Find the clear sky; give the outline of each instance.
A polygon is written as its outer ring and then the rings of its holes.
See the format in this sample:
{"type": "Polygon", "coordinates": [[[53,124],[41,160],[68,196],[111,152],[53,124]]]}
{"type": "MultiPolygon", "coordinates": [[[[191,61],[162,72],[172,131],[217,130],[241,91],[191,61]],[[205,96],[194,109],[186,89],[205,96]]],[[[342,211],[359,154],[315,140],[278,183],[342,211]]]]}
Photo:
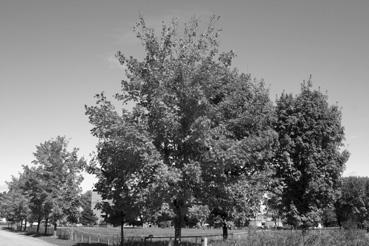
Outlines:
{"type": "MultiPolygon", "coordinates": [[[[308,78],[312,73],[314,86],[328,92],[330,102],[339,104],[342,108],[344,125],[346,130],[346,147],[351,153],[344,175],[369,176],[369,99],[368,95],[369,89],[369,0],[363,0],[292,0],[218,1],[212,0],[124,1],[76,0],[72,1],[0,0],[0,191],[5,188],[4,182],[21,170],[21,164],[31,164],[36,145],[58,135],[64,135],[70,138],[70,147],[80,147],[80,154],[88,159],[96,144],[89,131],[91,127],[84,113],[84,104],[94,104],[93,94],[103,91],[112,96],[118,89],[124,73],[113,56],[119,50],[128,55],[142,55],[142,50],[131,29],[141,13],[149,25],[159,28],[161,21],[176,17],[184,21],[195,15],[206,21],[211,14],[221,15],[220,25],[222,29],[221,44],[224,50],[233,49],[238,56],[234,64],[241,71],[250,73],[257,78],[263,78],[270,87],[272,101],[283,91],[295,93],[299,91],[301,81],[308,78]]],[[[83,185],[84,190],[91,188],[93,179],[87,175],[83,185]]]]}

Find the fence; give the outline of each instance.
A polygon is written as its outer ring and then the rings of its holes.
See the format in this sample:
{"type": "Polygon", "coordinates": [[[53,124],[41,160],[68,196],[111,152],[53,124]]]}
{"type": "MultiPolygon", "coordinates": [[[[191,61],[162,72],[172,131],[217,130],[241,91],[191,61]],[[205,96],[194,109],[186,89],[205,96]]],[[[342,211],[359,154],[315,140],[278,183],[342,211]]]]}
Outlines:
{"type": "Polygon", "coordinates": [[[81,243],[85,243],[89,244],[98,243],[109,245],[119,245],[120,241],[120,235],[111,235],[93,234],[80,231],[76,228],[65,227],[65,228],[62,227],[57,229],[56,236],[60,239],[67,239],[75,241],[81,243]]]}
{"type": "MultiPolygon", "coordinates": [[[[56,231],[56,236],[61,239],[67,239],[72,240],[79,243],[92,244],[98,243],[107,245],[112,246],[120,244],[120,235],[118,234],[113,235],[93,234],[85,232],[79,231],[77,226],[76,228],[66,227],[65,228],[61,227],[56,231]]],[[[134,237],[132,236],[124,238],[125,242],[125,245],[140,245],[144,246],[149,245],[153,245],[170,246],[174,245],[174,236],[159,236],[147,235],[149,236],[134,237]]],[[[207,235],[187,236],[181,236],[182,245],[194,246],[201,245],[207,245],[207,242],[211,242],[223,240],[223,235],[218,235],[211,234],[207,235]]],[[[240,239],[246,235],[247,235],[247,232],[240,232],[236,233],[229,233],[229,239],[240,239]]]]}
{"type": "MultiPolygon", "coordinates": [[[[26,230],[27,232],[32,233],[37,233],[37,226],[33,225],[26,228],[26,230]]],[[[46,235],[53,235],[54,230],[53,226],[48,226],[46,235]]],[[[45,227],[44,225],[40,225],[38,234],[44,234],[45,232],[45,227]]]]}

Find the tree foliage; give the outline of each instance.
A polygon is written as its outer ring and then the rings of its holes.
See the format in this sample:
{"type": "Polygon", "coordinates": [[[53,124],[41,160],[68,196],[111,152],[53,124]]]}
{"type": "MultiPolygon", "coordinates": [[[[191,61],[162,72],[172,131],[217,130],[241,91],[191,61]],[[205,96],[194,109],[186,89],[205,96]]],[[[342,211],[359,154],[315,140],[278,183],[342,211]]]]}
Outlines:
{"type": "Polygon", "coordinates": [[[36,146],[35,159],[33,162],[36,166],[38,172],[36,175],[38,185],[40,189],[37,193],[37,196],[42,196],[43,215],[46,221],[50,219],[56,229],[56,224],[72,211],[76,211],[75,206],[79,205],[78,198],[81,191],[79,186],[83,179],[81,173],[85,165],[85,161],[77,155],[79,149],[75,148],[71,151],[68,150],[68,142],[65,137],[58,137],[55,139],[49,140],[36,146]]]}
{"type": "MultiPolygon", "coordinates": [[[[67,149],[68,141],[63,137],[58,137],[55,139],[49,140],[36,146],[35,159],[32,166],[23,166],[23,172],[17,177],[13,177],[8,184],[8,192],[3,194],[1,205],[1,210],[8,220],[26,224],[27,221],[33,222],[38,221],[37,232],[39,232],[40,223],[44,218],[46,226],[50,222],[54,224],[54,229],[56,229],[57,223],[63,221],[71,216],[76,217],[75,213],[79,213],[78,208],[80,205],[79,198],[80,188],[79,186],[82,180],[81,173],[85,165],[85,161],[77,156],[78,149],[74,148],[71,152],[67,149]]],[[[45,227],[45,234],[48,228],[45,227]]]]}
{"type": "Polygon", "coordinates": [[[281,183],[274,189],[282,200],[278,204],[279,208],[285,215],[289,224],[297,226],[312,226],[320,222],[323,208],[330,207],[338,197],[340,184],[340,178],[349,155],[347,151],[342,151],[344,136],[344,129],[341,123],[341,111],[337,105],[329,105],[326,95],[312,88],[312,84],[310,80],[302,84],[301,91],[298,95],[282,94],[277,102],[276,113],[278,118],[275,128],[279,135],[280,146],[275,159],[276,176],[281,183]]]}
{"type": "Polygon", "coordinates": [[[369,177],[344,177],[342,180],[341,194],[340,197],[335,204],[335,209],[338,222],[339,225],[350,228],[352,227],[357,228],[369,228],[369,177]]]}
{"type": "Polygon", "coordinates": [[[92,207],[85,207],[81,213],[80,223],[83,225],[89,225],[87,226],[95,225],[98,219],[91,208],[92,207]]]}
{"type": "Polygon", "coordinates": [[[18,178],[13,176],[11,181],[7,183],[8,185],[8,193],[4,194],[2,206],[4,211],[6,215],[6,219],[9,221],[17,222],[21,221],[26,220],[29,213],[29,206],[28,208],[29,197],[26,191],[22,189],[22,175],[18,178]]]}
{"type": "Polygon", "coordinates": [[[137,201],[142,203],[148,211],[152,208],[158,208],[164,203],[168,203],[175,214],[176,242],[180,235],[180,229],[188,209],[194,204],[208,205],[211,209],[221,207],[227,214],[227,218],[236,212],[250,215],[260,201],[254,190],[261,190],[266,186],[265,177],[268,172],[272,149],[276,142],[276,135],[271,126],[273,119],[273,107],[263,83],[251,79],[249,75],[240,73],[231,67],[234,52],[219,52],[217,17],[212,17],[209,24],[202,33],[199,20],[193,19],[184,25],[183,31],[175,20],[169,25],[163,24],[160,35],[156,35],[155,31],[147,26],[143,18],[140,18],[135,28],[136,34],[144,47],[145,55],[142,60],[132,57],[127,57],[120,52],[116,55],[120,62],[126,69],[126,79],[122,81],[122,90],[115,96],[123,105],[132,104],[134,109],[117,111],[103,94],[97,95],[97,105],[85,108],[93,127],[92,134],[99,138],[97,160],[100,166],[92,168],[100,180],[96,187],[105,199],[112,199],[112,204],[126,211],[135,207],[137,201]],[[152,196],[145,196],[149,190],[152,196]]]}

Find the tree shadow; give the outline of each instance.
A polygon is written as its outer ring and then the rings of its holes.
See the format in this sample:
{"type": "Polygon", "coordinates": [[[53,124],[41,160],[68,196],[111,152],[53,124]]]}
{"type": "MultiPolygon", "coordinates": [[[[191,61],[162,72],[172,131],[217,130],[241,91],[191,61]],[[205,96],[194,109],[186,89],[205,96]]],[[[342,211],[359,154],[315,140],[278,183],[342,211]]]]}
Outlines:
{"type": "MultiPolygon", "coordinates": [[[[141,241],[128,241],[123,243],[126,246],[166,246],[168,245],[168,241],[149,241],[145,242],[141,241]]],[[[73,246],[105,246],[108,244],[104,243],[75,243],[77,244],[73,244],[73,246]]],[[[186,246],[198,246],[199,244],[184,241],[184,242],[181,243],[181,245],[186,246]]]]}
{"type": "Polygon", "coordinates": [[[105,246],[108,244],[100,243],[77,243],[72,246],[105,246]]]}

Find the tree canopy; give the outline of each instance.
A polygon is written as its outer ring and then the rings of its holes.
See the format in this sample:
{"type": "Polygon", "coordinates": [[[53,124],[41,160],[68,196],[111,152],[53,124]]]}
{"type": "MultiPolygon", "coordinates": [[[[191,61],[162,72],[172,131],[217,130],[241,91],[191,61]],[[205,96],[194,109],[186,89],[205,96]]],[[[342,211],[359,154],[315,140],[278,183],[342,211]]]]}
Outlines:
{"type": "Polygon", "coordinates": [[[332,206],[339,194],[340,184],[340,178],[349,155],[347,151],[343,150],[344,129],[341,123],[341,109],[336,105],[329,105],[327,97],[318,90],[314,90],[310,79],[303,83],[299,95],[282,94],[277,102],[276,113],[278,119],[275,125],[275,129],[278,133],[280,146],[275,157],[276,176],[280,182],[275,190],[280,198],[279,209],[286,216],[288,223],[297,226],[312,226],[320,222],[323,208],[332,206]]]}
{"type": "Polygon", "coordinates": [[[345,227],[352,228],[369,228],[369,177],[343,177],[342,182],[341,193],[339,198],[335,204],[335,210],[337,218],[338,224],[345,227]]]}
{"type": "Polygon", "coordinates": [[[165,201],[175,213],[175,229],[176,242],[180,237],[180,229],[189,207],[195,204],[209,205],[210,209],[221,209],[227,214],[227,218],[237,210],[251,216],[260,201],[255,190],[265,186],[272,150],[277,141],[277,135],[271,126],[274,119],[273,107],[263,82],[254,80],[230,66],[235,55],[233,51],[220,53],[217,23],[218,17],[213,17],[202,33],[200,20],[194,19],[185,24],[183,28],[175,21],[168,25],[164,24],[159,35],[140,18],[134,30],[146,53],[142,60],[118,52],[117,57],[126,70],[126,78],[122,82],[122,88],[115,98],[124,105],[118,111],[108,99],[102,94],[97,95],[97,105],[86,107],[86,112],[93,126],[92,134],[99,138],[97,159],[98,163],[93,169],[100,179],[95,188],[107,199],[113,199],[113,204],[119,205],[119,198],[126,202],[120,206],[134,208],[134,201],[143,201],[147,208],[158,207],[165,201]],[[127,110],[123,107],[128,103],[133,104],[133,110],[127,110]],[[153,191],[149,199],[144,199],[147,190],[153,191]],[[152,172],[148,177],[140,173],[152,172]],[[140,198],[134,193],[139,190],[140,198]],[[242,187],[242,191],[236,187],[242,187]]]}
{"type": "MultiPolygon", "coordinates": [[[[78,150],[76,147],[71,151],[68,150],[68,142],[65,137],[58,137],[47,141],[36,146],[35,159],[32,166],[23,166],[23,170],[18,177],[13,177],[8,184],[9,191],[3,195],[1,207],[8,220],[16,222],[28,221],[32,222],[37,221],[38,223],[37,232],[39,232],[39,227],[41,220],[45,219],[46,225],[50,220],[54,225],[55,230],[57,225],[61,221],[69,220],[77,215],[80,204],[79,199],[79,195],[81,191],[80,184],[83,179],[81,173],[85,166],[85,161],[77,155],[78,150]]],[[[48,228],[45,227],[45,234],[48,228]]]]}

